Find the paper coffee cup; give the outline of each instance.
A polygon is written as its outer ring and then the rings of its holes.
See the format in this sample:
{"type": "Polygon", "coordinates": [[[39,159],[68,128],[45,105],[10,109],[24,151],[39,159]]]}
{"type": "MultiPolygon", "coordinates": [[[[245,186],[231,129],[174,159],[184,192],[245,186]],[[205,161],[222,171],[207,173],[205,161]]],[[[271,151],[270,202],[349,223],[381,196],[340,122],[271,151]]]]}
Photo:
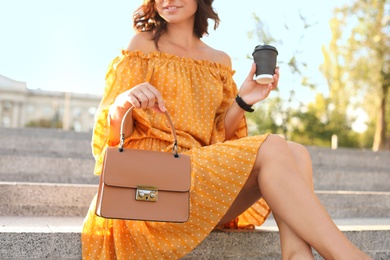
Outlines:
{"type": "Polygon", "coordinates": [[[256,75],[255,80],[260,84],[268,84],[274,82],[273,76],[275,72],[276,65],[278,52],[276,48],[270,45],[257,45],[252,55],[256,64],[256,75]]]}

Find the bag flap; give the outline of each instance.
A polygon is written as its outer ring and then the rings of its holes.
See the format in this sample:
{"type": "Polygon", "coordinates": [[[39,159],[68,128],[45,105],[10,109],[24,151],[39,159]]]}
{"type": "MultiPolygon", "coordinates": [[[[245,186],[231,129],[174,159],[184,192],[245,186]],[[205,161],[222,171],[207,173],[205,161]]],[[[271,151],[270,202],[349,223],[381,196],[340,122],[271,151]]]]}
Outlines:
{"type": "Polygon", "coordinates": [[[104,165],[103,167],[104,181],[106,185],[121,187],[135,188],[140,185],[147,186],[156,186],[158,190],[173,191],[189,191],[191,184],[191,167],[190,156],[181,154],[178,158],[174,157],[172,153],[166,152],[148,151],[136,149],[126,148],[120,153],[116,147],[107,147],[104,165]]]}

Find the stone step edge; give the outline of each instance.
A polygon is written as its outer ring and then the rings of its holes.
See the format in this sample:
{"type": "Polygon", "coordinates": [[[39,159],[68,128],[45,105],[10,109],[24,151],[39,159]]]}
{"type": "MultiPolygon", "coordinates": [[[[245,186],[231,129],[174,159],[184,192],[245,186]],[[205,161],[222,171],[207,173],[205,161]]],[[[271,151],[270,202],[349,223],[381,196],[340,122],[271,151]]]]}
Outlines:
{"type": "MultiPolygon", "coordinates": [[[[78,187],[83,188],[81,187],[92,188],[96,188],[99,186],[96,184],[85,184],[71,183],[49,182],[28,182],[6,181],[1,181],[0,179],[0,185],[16,186],[16,185],[36,187],[37,186],[45,186],[68,187],[78,187]]],[[[366,191],[344,190],[332,190],[322,189],[320,190],[315,190],[316,195],[317,194],[333,194],[352,195],[356,194],[361,195],[390,195],[390,191],[366,191]]]]}
{"type": "MultiPolygon", "coordinates": [[[[40,151],[41,150],[12,150],[0,149],[0,154],[4,161],[33,160],[38,158],[42,161],[47,161],[49,164],[52,160],[59,159],[80,160],[92,163],[94,163],[94,158],[90,148],[81,148],[74,151],[64,148],[61,150],[52,150],[48,149],[40,151]]],[[[345,171],[348,170],[357,170],[362,171],[370,169],[387,172],[390,168],[388,162],[388,158],[376,161],[372,160],[368,162],[354,158],[355,161],[351,161],[349,158],[341,161],[335,161],[331,158],[329,158],[324,162],[313,156],[312,161],[313,170],[316,171],[316,169],[332,170],[335,166],[339,170],[345,171]],[[333,161],[333,164],[330,164],[329,161],[333,161]]]]}
{"type": "Polygon", "coordinates": [[[390,195],[390,191],[360,191],[342,190],[328,190],[322,189],[320,190],[315,190],[315,193],[318,194],[330,194],[337,195],[335,194],[344,195],[390,195]]]}
{"type": "MultiPolygon", "coordinates": [[[[84,220],[84,217],[58,217],[32,216],[0,216],[0,233],[13,232],[24,232],[28,233],[33,232],[46,233],[50,232],[81,233],[82,224],[84,220]]],[[[333,220],[334,222],[342,231],[390,231],[390,218],[338,218],[333,220]]],[[[278,232],[277,226],[275,220],[270,216],[263,225],[256,227],[256,230],[263,231],[278,232]]],[[[243,231],[241,230],[231,230],[227,229],[225,230],[216,230],[225,232],[232,231],[243,231]]]]}
{"type": "Polygon", "coordinates": [[[38,186],[48,186],[67,187],[86,187],[88,188],[95,187],[99,186],[96,184],[85,184],[71,183],[51,182],[26,182],[8,181],[0,181],[0,185],[5,185],[14,186],[18,185],[27,186],[33,186],[31,187],[38,186]]]}
{"type": "MultiPolygon", "coordinates": [[[[32,183],[0,182],[0,194],[4,199],[0,206],[3,216],[11,215],[16,216],[78,216],[84,216],[90,204],[97,191],[97,185],[89,184],[63,184],[41,183],[32,183]],[[51,208],[51,212],[47,211],[51,208]],[[56,214],[53,214],[53,209],[56,214]]],[[[390,192],[345,191],[331,191],[319,190],[315,192],[331,216],[337,218],[345,218],[356,217],[373,218],[378,217],[382,218],[390,216],[390,192]]]]}
{"type": "MultiPolygon", "coordinates": [[[[33,229],[22,229],[27,227],[11,228],[0,224],[0,259],[29,259],[33,258],[58,259],[81,259],[81,225],[83,218],[73,218],[73,221],[77,222],[76,225],[59,225],[61,218],[39,218],[47,223],[41,231],[38,225],[33,229]],[[57,221],[55,228],[49,224],[57,221]]],[[[261,257],[265,257],[271,259],[280,259],[280,255],[279,236],[274,223],[271,221],[254,230],[215,230],[193,251],[183,259],[218,259],[222,256],[226,257],[230,259],[261,257]],[[249,250],[247,245],[252,245],[249,250]],[[272,226],[274,230],[270,229],[272,226]]],[[[381,228],[374,228],[342,230],[345,235],[356,245],[364,251],[368,253],[373,259],[389,259],[390,255],[390,219],[381,220],[385,226],[381,228]]],[[[34,226],[31,218],[20,218],[14,219],[15,223],[27,222],[31,228],[35,227],[34,226]]],[[[365,220],[359,218],[358,223],[366,221],[368,223],[376,220],[371,219],[365,220]]],[[[6,218],[0,216],[0,223],[3,223],[6,218]]],[[[62,218],[62,220],[69,222],[69,218],[62,218]]],[[[316,259],[321,259],[316,253],[315,251],[316,259]]]]}
{"type": "MultiPolygon", "coordinates": [[[[41,186],[44,187],[50,187],[65,188],[65,189],[70,187],[75,188],[88,189],[92,189],[97,192],[98,184],[89,184],[67,183],[62,183],[32,182],[16,182],[14,181],[10,182],[4,181],[0,181],[0,186],[21,186],[27,188],[31,187],[32,188],[41,186]]],[[[348,190],[330,190],[323,189],[319,190],[314,190],[317,195],[369,195],[375,195],[379,196],[381,195],[390,196],[390,191],[370,191],[348,190]]]]}

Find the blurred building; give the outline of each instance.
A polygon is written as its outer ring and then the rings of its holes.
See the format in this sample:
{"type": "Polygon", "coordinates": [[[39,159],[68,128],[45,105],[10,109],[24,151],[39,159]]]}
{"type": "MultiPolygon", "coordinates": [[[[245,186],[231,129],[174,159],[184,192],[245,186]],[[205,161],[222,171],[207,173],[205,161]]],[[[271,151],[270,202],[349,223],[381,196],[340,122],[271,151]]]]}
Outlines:
{"type": "Polygon", "coordinates": [[[16,81],[0,75],[0,127],[16,128],[31,127],[46,127],[61,128],[65,130],[69,130],[85,132],[92,131],[95,112],[99,104],[101,97],[97,95],[66,92],[49,91],[37,89],[28,89],[25,82],[16,81]]]}

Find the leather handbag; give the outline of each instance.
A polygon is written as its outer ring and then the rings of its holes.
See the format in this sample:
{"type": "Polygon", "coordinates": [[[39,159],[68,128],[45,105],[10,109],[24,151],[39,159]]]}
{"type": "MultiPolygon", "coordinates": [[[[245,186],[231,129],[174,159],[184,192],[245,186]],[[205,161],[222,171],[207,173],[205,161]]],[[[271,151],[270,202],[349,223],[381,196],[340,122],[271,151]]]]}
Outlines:
{"type": "Polygon", "coordinates": [[[189,203],[191,180],[191,164],[189,155],[179,154],[178,151],[177,136],[171,119],[167,111],[165,114],[169,122],[173,137],[173,144],[172,153],[168,152],[151,151],[128,148],[123,148],[125,137],[124,131],[126,118],[132,112],[133,107],[127,111],[122,120],[119,147],[107,147],[100,180],[97,198],[96,211],[97,215],[105,218],[150,221],[175,222],[185,222],[189,219],[190,201],[189,203]]]}

